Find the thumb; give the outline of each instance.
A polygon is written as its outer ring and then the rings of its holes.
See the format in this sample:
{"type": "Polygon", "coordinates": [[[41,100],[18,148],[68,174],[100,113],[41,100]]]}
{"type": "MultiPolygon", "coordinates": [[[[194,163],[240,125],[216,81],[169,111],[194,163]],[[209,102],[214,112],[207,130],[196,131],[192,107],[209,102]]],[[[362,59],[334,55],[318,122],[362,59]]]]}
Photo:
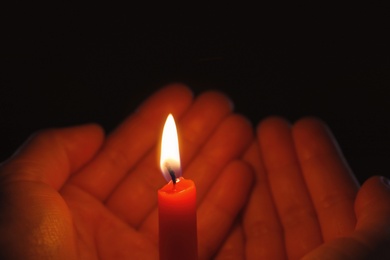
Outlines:
{"type": "Polygon", "coordinates": [[[369,179],[364,183],[359,192],[356,199],[355,204],[355,210],[358,220],[357,228],[362,227],[369,223],[381,223],[383,222],[378,220],[386,220],[388,225],[390,214],[390,180],[385,177],[379,176],[374,176],[369,179]]]}
{"type": "Polygon", "coordinates": [[[103,134],[101,128],[95,125],[86,125],[82,126],[59,129],[44,130],[31,137],[15,155],[1,166],[0,181],[0,259],[61,259],[75,259],[74,253],[74,234],[72,228],[72,218],[65,202],[57,191],[67,179],[72,172],[76,171],[92,158],[97,151],[103,140],[103,134]]]}
{"type": "Polygon", "coordinates": [[[390,252],[389,248],[390,242],[390,183],[388,179],[378,176],[374,176],[367,180],[362,186],[357,195],[355,202],[355,211],[357,219],[357,224],[355,230],[351,236],[340,238],[327,242],[310,253],[303,259],[390,259],[390,252]]]}
{"type": "Polygon", "coordinates": [[[103,132],[100,126],[92,124],[57,129],[50,129],[41,131],[31,136],[19,150],[8,161],[1,165],[0,180],[1,184],[18,181],[31,181],[44,183],[49,185],[58,190],[68,178],[70,174],[78,170],[94,156],[102,144],[104,137],[103,132]]]}
{"type": "Polygon", "coordinates": [[[355,210],[357,218],[357,223],[356,230],[361,241],[368,246],[373,254],[378,255],[378,260],[383,258],[390,259],[390,251],[388,247],[390,244],[390,180],[384,177],[378,176],[374,176],[365,182],[358,194],[355,203],[355,210]]]}

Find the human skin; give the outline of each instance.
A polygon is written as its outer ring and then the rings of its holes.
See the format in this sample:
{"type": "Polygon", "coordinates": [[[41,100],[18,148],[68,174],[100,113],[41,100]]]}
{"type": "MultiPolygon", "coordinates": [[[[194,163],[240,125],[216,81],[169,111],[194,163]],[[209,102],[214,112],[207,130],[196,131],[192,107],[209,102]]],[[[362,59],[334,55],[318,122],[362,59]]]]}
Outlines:
{"type": "Polygon", "coordinates": [[[320,120],[313,118],[304,118],[292,125],[284,119],[277,117],[271,117],[262,121],[257,128],[257,138],[245,155],[245,160],[251,164],[256,173],[256,183],[241,220],[236,225],[217,256],[217,259],[362,259],[390,259],[389,249],[390,241],[390,182],[383,177],[377,176],[371,177],[360,188],[328,127],[320,120]]]}
{"type": "Polygon", "coordinates": [[[390,229],[390,186],[388,180],[378,176],[370,178],[360,188],[325,123],[313,118],[305,118],[292,125],[283,119],[272,117],[261,122],[257,129],[257,139],[253,139],[252,128],[245,118],[233,113],[230,101],[222,94],[210,91],[194,98],[187,87],[175,84],[162,89],[148,99],[113,132],[106,136],[98,125],[92,124],[67,128],[45,130],[33,135],[17,153],[0,166],[0,259],[158,259],[156,191],[165,184],[158,167],[158,141],[166,115],[172,112],[178,122],[184,176],[195,181],[198,193],[198,230],[200,259],[340,259],[389,259],[390,229]]]}
{"type": "Polygon", "coordinates": [[[44,130],[32,136],[19,151],[0,167],[0,259],[158,259],[158,231],[157,190],[166,183],[158,167],[158,142],[166,116],[171,112],[177,120],[184,177],[193,180],[197,186],[199,255],[200,259],[208,259],[217,251],[229,231],[233,221],[244,205],[250,192],[253,174],[248,164],[239,159],[253,140],[252,127],[245,118],[232,112],[231,102],[222,94],[210,91],[195,98],[187,87],[175,83],[158,91],[149,98],[113,132],[106,136],[98,125],[91,124],[67,128],[44,130]]]}

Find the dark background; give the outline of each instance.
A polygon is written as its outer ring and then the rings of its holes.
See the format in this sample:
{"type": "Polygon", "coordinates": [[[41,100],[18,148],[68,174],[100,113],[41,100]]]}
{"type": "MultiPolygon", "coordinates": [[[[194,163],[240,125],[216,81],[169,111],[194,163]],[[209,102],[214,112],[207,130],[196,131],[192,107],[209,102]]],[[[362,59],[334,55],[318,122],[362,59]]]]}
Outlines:
{"type": "Polygon", "coordinates": [[[66,4],[57,4],[46,11],[47,6],[17,4],[15,8],[6,11],[2,39],[2,63],[0,99],[1,126],[0,131],[0,159],[4,161],[33,132],[41,128],[64,126],[90,122],[100,123],[109,132],[144,99],[156,89],[169,82],[182,82],[187,84],[197,93],[207,89],[218,89],[230,95],[235,104],[236,111],[247,115],[254,124],[269,115],[281,115],[292,121],[307,115],[317,116],[325,120],[333,130],[351,166],[361,182],[373,174],[389,175],[388,167],[390,119],[389,88],[390,84],[389,25],[389,7],[381,6],[370,9],[330,11],[295,8],[258,10],[243,12],[214,12],[190,15],[186,12],[162,12],[141,14],[131,9],[119,8],[115,11],[99,11],[81,7],[79,11],[75,11],[66,4]]]}

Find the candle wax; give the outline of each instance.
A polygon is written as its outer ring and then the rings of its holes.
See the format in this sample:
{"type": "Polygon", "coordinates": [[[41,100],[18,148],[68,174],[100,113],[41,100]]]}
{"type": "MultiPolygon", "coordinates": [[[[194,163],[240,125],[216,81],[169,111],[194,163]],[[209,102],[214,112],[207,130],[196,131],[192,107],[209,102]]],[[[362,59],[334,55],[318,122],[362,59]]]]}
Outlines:
{"type": "Polygon", "coordinates": [[[181,259],[197,259],[197,235],[196,212],[196,189],[193,181],[180,178],[176,184],[171,181],[158,191],[159,226],[159,241],[160,259],[163,260],[168,259],[172,260],[181,259]]]}

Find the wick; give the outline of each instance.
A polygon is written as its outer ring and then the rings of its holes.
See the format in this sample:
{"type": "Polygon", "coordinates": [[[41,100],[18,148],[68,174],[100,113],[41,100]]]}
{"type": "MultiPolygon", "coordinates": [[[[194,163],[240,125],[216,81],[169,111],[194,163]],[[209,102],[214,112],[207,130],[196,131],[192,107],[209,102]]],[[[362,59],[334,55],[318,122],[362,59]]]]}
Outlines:
{"type": "Polygon", "coordinates": [[[176,179],[175,172],[168,166],[166,166],[169,174],[170,174],[170,176],[174,185],[175,185],[177,181],[176,179]]]}

